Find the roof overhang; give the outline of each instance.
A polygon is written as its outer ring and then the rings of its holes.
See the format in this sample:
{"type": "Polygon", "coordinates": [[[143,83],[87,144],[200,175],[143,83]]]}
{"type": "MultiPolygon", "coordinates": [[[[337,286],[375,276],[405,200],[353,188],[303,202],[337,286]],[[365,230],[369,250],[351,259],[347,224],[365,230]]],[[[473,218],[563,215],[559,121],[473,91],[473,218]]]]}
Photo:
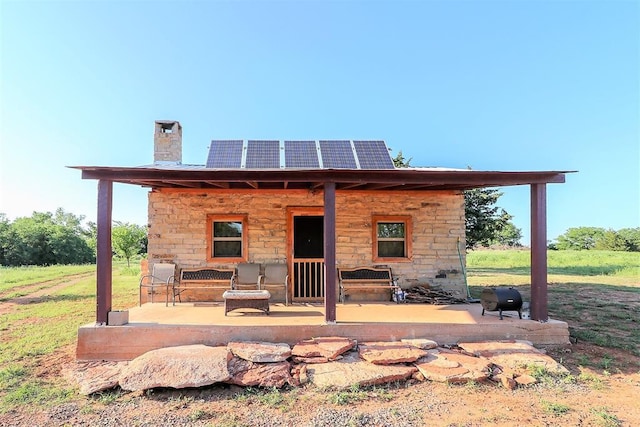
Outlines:
{"type": "Polygon", "coordinates": [[[327,182],[334,182],[337,190],[465,190],[475,188],[554,183],[564,183],[566,171],[485,171],[427,168],[402,168],[390,170],[314,169],[210,169],[198,166],[182,165],[174,168],[163,166],[127,167],[71,166],[82,171],[82,178],[102,180],[153,188],[239,189],[312,189],[321,188],[327,182]]]}

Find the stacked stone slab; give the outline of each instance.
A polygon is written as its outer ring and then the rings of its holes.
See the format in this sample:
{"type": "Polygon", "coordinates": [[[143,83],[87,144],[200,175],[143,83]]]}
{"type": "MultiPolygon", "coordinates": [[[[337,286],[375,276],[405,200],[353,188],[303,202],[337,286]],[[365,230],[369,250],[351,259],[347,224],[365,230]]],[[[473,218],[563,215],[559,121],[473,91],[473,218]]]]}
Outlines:
{"type": "Polygon", "coordinates": [[[409,340],[405,342],[370,342],[357,345],[352,339],[337,337],[323,337],[303,341],[291,348],[285,343],[247,342],[234,342],[224,346],[191,345],[165,348],[151,351],[129,362],[79,363],[67,373],[77,383],[82,394],[89,394],[118,386],[124,390],[137,391],[160,387],[180,388],[205,386],[217,383],[270,388],[301,385],[307,382],[322,388],[344,389],[354,386],[365,386],[413,379],[453,383],[492,380],[510,388],[530,384],[536,381],[522,365],[522,356],[530,366],[537,366],[558,374],[567,373],[566,369],[549,357],[525,342],[462,343],[459,350],[434,348],[431,341],[424,339],[409,340]]]}

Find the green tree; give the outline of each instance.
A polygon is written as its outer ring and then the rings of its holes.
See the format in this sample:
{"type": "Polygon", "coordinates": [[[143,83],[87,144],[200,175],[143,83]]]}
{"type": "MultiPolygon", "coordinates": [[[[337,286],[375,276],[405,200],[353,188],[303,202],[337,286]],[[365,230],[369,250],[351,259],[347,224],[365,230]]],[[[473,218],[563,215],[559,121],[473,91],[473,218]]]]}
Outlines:
{"type": "Polygon", "coordinates": [[[635,228],[625,228],[618,230],[618,234],[626,241],[627,249],[625,250],[636,252],[640,252],[640,227],[635,228]]]}
{"type": "Polygon", "coordinates": [[[62,208],[58,208],[53,215],[47,213],[47,215],[51,217],[54,224],[62,226],[67,229],[78,235],[82,235],[84,231],[82,224],[86,216],[82,215],[77,216],[72,213],[65,212],[62,208]]]}
{"type": "Polygon", "coordinates": [[[94,258],[93,252],[84,239],[79,233],[82,217],[77,217],[72,214],[65,213],[62,209],[58,209],[55,215],[49,212],[34,212],[31,217],[20,217],[11,223],[4,218],[0,234],[0,246],[2,254],[0,261],[5,265],[17,266],[22,265],[41,265],[85,263],[92,262],[94,258]]]}
{"type": "Polygon", "coordinates": [[[112,242],[115,252],[127,260],[127,265],[130,266],[130,260],[132,256],[139,253],[144,249],[146,252],[146,245],[147,233],[144,227],[134,224],[119,222],[116,221],[112,229],[112,242]]]}
{"type": "Polygon", "coordinates": [[[514,247],[518,247],[521,246],[522,233],[520,229],[516,227],[513,223],[509,221],[504,226],[500,231],[498,231],[492,243],[494,245],[514,247]]]}
{"type": "Polygon", "coordinates": [[[615,230],[610,229],[604,231],[601,236],[597,239],[595,244],[594,249],[599,250],[624,251],[628,251],[628,247],[626,239],[622,236],[615,230]]]}
{"type": "Polygon", "coordinates": [[[7,265],[6,260],[6,255],[8,248],[10,240],[12,240],[11,233],[11,226],[10,222],[4,213],[0,213],[0,265],[7,265]]]}
{"type": "Polygon", "coordinates": [[[404,168],[411,167],[410,163],[412,159],[413,158],[406,159],[403,154],[402,151],[399,151],[395,158],[392,159],[395,167],[398,168],[404,168]]]}
{"type": "Polygon", "coordinates": [[[594,249],[598,240],[601,239],[605,231],[603,228],[593,227],[576,227],[574,228],[570,228],[563,234],[558,237],[556,247],[560,250],[587,250],[594,249]]]}
{"type": "Polygon", "coordinates": [[[520,230],[509,222],[513,217],[504,210],[496,205],[497,202],[502,193],[495,189],[485,188],[466,190],[464,193],[465,203],[465,213],[466,245],[469,250],[478,246],[490,246],[500,235],[506,227],[511,227],[520,234],[520,230]]]}
{"type": "Polygon", "coordinates": [[[82,229],[82,234],[90,248],[91,248],[95,256],[97,247],[97,224],[92,221],[88,221],[85,228],[82,229]]]}

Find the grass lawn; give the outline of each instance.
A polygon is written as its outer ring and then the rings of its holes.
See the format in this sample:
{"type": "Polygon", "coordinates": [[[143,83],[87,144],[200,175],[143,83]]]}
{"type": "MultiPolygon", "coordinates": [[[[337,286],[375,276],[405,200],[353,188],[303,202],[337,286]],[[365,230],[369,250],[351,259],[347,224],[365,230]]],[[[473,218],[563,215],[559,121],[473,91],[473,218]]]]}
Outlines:
{"type": "MultiPolygon", "coordinates": [[[[95,321],[95,265],[78,266],[65,266],[12,268],[0,270],[0,287],[3,291],[2,301],[56,286],[67,281],[73,284],[42,296],[26,304],[5,305],[0,320],[0,329],[2,333],[0,344],[0,413],[5,412],[15,405],[35,404],[48,406],[69,399],[77,392],[69,388],[61,379],[56,383],[43,382],[37,373],[44,368],[39,362],[42,358],[75,343],[79,326],[95,321]],[[45,288],[33,287],[33,283],[44,283],[45,288]]],[[[113,285],[114,307],[129,307],[137,304],[139,271],[126,267],[126,262],[114,262],[113,285]]]]}
{"type": "Polygon", "coordinates": [[[55,266],[39,267],[34,266],[20,267],[0,267],[0,300],[21,296],[20,292],[20,287],[27,285],[31,287],[41,283],[46,287],[45,282],[54,281],[58,283],[62,283],[70,278],[68,276],[89,274],[95,272],[95,265],[53,265],[55,266]]]}
{"type": "MultiPolygon", "coordinates": [[[[550,317],[569,322],[571,338],[601,346],[626,350],[640,357],[640,259],[640,253],[604,251],[548,251],[548,304],[550,317]]],[[[499,251],[481,250],[469,252],[467,259],[467,272],[470,291],[473,297],[479,297],[483,288],[487,286],[514,286],[519,290],[525,301],[530,300],[530,253],[526,251],[499,251]]]]}

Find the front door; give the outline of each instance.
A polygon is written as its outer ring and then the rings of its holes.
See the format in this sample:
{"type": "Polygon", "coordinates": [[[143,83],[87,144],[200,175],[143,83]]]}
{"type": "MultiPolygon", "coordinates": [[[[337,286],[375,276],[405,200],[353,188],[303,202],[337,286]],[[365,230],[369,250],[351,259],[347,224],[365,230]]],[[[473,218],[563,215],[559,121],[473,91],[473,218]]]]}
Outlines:
{"type": "Polygon", "coordinates": [[[313,215],[317,210],[308,213],[300,212],[291,214],[291,250],[291,266],[292,300],[300,302],[313,302],[322,301],[324,297],[324,219],[322,215],[313,215]]]}

